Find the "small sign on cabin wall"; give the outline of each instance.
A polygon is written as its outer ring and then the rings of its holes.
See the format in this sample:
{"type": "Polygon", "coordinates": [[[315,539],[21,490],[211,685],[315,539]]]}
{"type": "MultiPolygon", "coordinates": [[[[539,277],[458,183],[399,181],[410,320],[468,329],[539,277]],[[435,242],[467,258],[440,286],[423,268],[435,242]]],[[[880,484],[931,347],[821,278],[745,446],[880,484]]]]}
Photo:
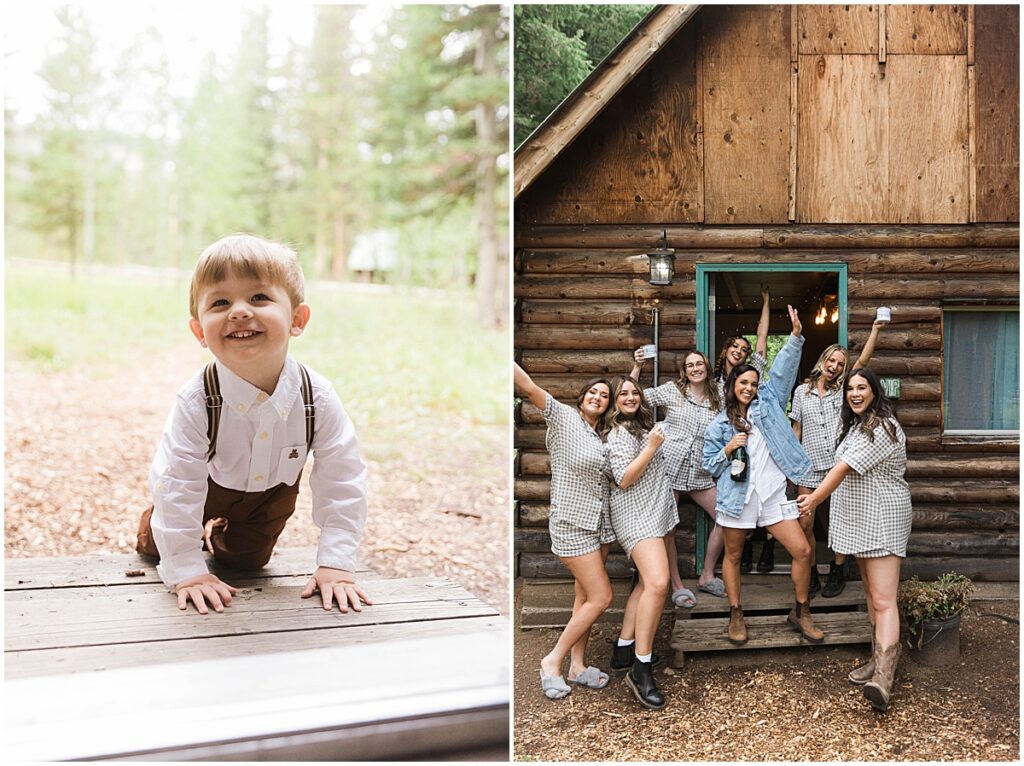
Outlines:
{"type": "Polygon", "coordinates": [[[880,384],[885,395],[891,399],[900,399],[900,379],[895,377],[882,377],[880,380],[880,384]]]}

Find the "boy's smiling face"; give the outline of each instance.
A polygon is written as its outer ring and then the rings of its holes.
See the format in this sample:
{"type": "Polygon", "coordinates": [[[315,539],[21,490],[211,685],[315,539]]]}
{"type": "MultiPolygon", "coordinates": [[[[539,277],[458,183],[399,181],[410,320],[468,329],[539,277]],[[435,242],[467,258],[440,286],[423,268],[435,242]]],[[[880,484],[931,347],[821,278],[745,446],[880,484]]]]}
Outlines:
{"type": "Polygon", "coordinates": [[[284,287],[230,272],[224,280],[206,286],[199,292],[197,304],[198,319],[191,319],[189,324],[194,335],[204,347],[209,348],[216,358],[234,372],[254,385],[267,391],[267,384],[272,391],[285,359],[290,338],[302,334],[311,314],[308,305],[303,303],[294,308],[284,287]]]}

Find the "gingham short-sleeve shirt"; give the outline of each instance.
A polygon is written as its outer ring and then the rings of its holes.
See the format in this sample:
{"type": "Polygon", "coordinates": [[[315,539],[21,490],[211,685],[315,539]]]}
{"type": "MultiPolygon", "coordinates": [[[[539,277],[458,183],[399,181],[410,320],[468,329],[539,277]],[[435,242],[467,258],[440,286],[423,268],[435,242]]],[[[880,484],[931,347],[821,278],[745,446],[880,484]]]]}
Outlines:
{"type": "Polygon", "coordinates": [[[793,395],[790,419],[801,424],[801,443],[811,460],[813,471],[829,471],[835,464],[835,448],[840,429],[840,414],[843,398],[841,387],[821,397],[804,382],[796,390],[793,395]]]}
{"type": "MultiPolygon", "coordinates": [[[[746,362],[757,370],[759,378],[759,385],[764,385],[765,371],[767,367],[767,358],[756,351],[746,362]]],[[[725,386],[726,378],[716,378],[720,400],[724,408],[725,396],[725,386]]]]}
{"type": "Polygon", "coordinates": [[[550,455],[551,473],[550,498],[550,519],[568,523],[589,531],[598,531],[602,513],[607,513],[609,492],[606,471],[607,460],[605,446],[600,437],[588,424],[577,409],[559,402],[548,394],[543,415],[547,423],[546,446],[550,455]]]}
{"type": "Polygon", "coordinates": [[[611,488],[610,507],[611,523],[617,539],[629,555],[635,544],[645,539],[663,536],[674,527],[678,519],[675,504],[665,471],[664,443],[658,450],[645,470],[634,483],[626,489],[621,489],[618,485],[630,465],[647,445],[649,434],[644,434],[641,439],[625,428],[620,426],[612,429],[607,437],[606,446],[610,473],[615,483],[611,488]]]}
{"type": "Polygon", "coordinates": [[[703,441],[705,430],[717,413],[711,409],[709,402],[698,403],[689,392],[685,398],[674,381],[644,391],[644,398],[648,405],[666,408],[667,437],[659,452],[664,454],[671,489],[685,492],[706,489],[715,486],[713,477],[702,468],[703,441]]]}
{"type": "Polygon", "coordinates": [[[836,450],[836,462],[846,462],[852,470],[833,494],[828,545],[834,552],[869,557],[892,555],[904,557],[911,529],[912,509],[909,487],[904,478],[906,467],[906,437],[898,423],[893,419],[897,439],[893,442],[880,424],[873,431],[873,441],[860,427],[854,427],[836,450]]]}

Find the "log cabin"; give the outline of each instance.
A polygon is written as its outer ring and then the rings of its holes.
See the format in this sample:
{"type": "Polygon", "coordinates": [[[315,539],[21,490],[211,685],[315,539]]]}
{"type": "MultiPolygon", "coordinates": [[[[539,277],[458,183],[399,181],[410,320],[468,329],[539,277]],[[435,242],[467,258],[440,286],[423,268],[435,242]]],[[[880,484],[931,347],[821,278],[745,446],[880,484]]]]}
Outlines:
{"type": "MultiPolygon", "coordinates": [[[[656,7],[514,153],[515,358],[537,383],[568,404],[588,377],[629,373],[632,349],[657,341],[660,383],[675,377],[682,352],[697,347],[714,359],[725,337],[756,331],[762,283],[771,287],[771,334],[789,333],[786,302],[800,309],[806,335],[801,381],[826,345],[843,342],[857,359],[879,305],[892,308],[892,322],[882,331],[871,366],[884,379],[908,438],[908,476],[915,519],[902,575],[930,577],[954,569],[980,581],[1019,580],[1019,12],[1018,6],[910,5],[678,6],[656,7]],[[669,285],[652,285],[648,254],[667,250],[674,254],[674,275],[669,285]],[[823,325],[812,322],[824,307],[828,316],[823,325]]],[[[515,401],[516,575],[528,584],[568,575],[549,549],[547,530],[549,470],[543,415],[528,402],[515,401]]],[[[706,515],[684,499],[676,533],[682,573],[692,577],[702,562],[706,515]]],[[[629,577],[628,561],[615,547],[607,565],[612,578],[629,577]]],[[[652,384],[649,363],[641,383],[652,384]]]]}

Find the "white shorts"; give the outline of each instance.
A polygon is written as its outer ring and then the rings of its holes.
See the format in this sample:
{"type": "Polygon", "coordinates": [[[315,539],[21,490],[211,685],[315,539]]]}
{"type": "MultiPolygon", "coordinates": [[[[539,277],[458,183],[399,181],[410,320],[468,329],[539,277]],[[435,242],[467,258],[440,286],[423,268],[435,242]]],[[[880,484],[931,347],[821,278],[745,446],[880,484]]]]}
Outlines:
{"type": "Polygon", "coordinates": [[[723,527],[747,529],[752,529],[756,527],[767,527],[788,519],[799,519],[798,511],[785,516],[780,504],[786,501],[786,484],[782,482],[763,503],[757,492],[753,492],[749,500],[744,507],[740,516],[731,516],[719,510],[716,513],[716,522],[723,527]]]}

